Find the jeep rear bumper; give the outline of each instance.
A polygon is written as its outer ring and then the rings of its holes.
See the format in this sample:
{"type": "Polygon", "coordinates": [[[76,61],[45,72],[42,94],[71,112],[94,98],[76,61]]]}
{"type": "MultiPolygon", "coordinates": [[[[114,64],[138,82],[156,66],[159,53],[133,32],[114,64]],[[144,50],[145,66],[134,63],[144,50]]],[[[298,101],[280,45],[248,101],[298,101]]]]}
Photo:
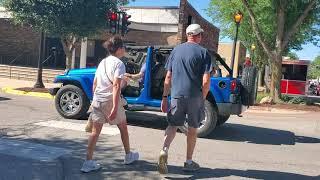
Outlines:
{"type": "Polygon", "coordinates": [[[220,115],[239,115],[247,109],[245,105],[244,107],[242,104],[224,103],[216,103],[218,108],[219,114],[220,115]]]}

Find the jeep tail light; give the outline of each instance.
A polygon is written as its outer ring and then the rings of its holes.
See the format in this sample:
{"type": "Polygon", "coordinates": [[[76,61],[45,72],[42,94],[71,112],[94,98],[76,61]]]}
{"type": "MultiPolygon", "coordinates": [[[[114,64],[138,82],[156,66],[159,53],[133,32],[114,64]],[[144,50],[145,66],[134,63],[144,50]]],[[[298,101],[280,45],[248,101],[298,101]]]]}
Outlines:
{"type": "Polygon", "coordinates": [[[231,84],[230,88],[233,93],[236,89],[237,87],[237,85],[236,80],[232,80],[231,83],[231,84]]]}

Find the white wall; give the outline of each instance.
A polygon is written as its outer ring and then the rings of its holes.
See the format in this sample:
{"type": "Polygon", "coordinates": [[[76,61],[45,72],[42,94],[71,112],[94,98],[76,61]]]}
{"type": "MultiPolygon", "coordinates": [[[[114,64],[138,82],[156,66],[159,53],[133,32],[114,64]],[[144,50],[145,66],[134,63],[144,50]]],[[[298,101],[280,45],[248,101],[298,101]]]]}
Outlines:
{"type": "Polygon", "coordinates": [[[131,10],[129,6],[126,10],[127,14],[131,15],[130,21],[132,22],[130,26],[129,27],[133,29],[149,31],[166,32],[178,32],[179,10],[180,9],[169,9],[161,8],[157,9],[139,8],[132,8],[131,10]]]}

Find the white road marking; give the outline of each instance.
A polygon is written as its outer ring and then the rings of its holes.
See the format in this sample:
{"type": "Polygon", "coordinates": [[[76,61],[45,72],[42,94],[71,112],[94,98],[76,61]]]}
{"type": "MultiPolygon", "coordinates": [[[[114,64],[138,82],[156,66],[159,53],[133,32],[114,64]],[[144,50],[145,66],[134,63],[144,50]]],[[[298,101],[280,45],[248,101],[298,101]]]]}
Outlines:
{"type": "MultiPolygon", "coordinates": [[[[35,123],[35,125],[49,127],[64,129],[78,131],[85,131],[85,128],[86,124],[76,123],[69,122],[63,121],[58,121],[50,120],[52,121],[48,121],[35,123]]],[[[101,134],[113,136],[120,134],[120,132],[118,128],[116,127],[112,127],[105,125],[104,126],[102,129],[101,134]]]]}

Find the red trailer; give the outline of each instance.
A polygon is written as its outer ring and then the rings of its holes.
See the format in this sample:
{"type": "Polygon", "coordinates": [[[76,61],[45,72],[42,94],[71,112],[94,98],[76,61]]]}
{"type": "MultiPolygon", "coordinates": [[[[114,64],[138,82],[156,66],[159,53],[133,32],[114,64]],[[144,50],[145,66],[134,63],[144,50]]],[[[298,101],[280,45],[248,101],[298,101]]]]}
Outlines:
{"type": "Polygon", "coordinates": [[[309,65],[310,65],[310,61],[304,60],[283,60],[282,65],[282,73],[281,88],[281,92],[282,94],[291,95],[306,95],[307,78],[307,74],[309,65]]]}

